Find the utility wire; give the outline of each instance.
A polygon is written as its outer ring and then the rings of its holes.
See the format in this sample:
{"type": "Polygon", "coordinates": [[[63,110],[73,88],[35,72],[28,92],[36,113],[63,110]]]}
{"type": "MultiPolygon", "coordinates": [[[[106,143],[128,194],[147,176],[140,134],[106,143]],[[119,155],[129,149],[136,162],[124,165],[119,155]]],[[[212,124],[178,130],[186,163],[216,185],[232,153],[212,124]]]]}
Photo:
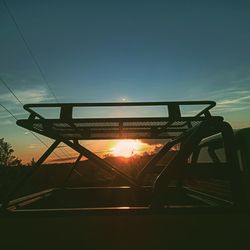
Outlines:
{"type": "MultiPolygon", "coordinates": [[[[2,104],[0,102],[0,106],[7,112],[16,120],[17,120],[17,117],[8,109],[2,104]]],[[[50,147],[38,137],[34,132],[30,131],[33,136],[39,140],[42,144],[48,148],[50,147]]],[[[64,159],[62,158],[55,152],[52,153],[59,159],[62,160],[64,159]]],[[[78,171],[75,169],[73,171],[80,176],[82,176],[82,174],[78,171]]]]}
{"type": "MultiPolygon", "coordinates": [[[[8,109],[2,104],[0,102],[0,106],[7,112],[16,120],[18,120],[16,116],[8,109]]],[[[30,131],[29,131],[32,135],[40,141],[45,147],[49,148],[49,146],[38,137],[34,132],[30,131]]],[[[60,156],[54,152],[53,152],[59,159],[60,157],[60,156]]]]}
{"type": "MultiPolygon", "coordinates": [[[[47,86],[51,94],[57,103],[58,103],[58,100],[47,79],[42,69],[30,47],[27,41],[24,36],[22,31],[15,18],[7,4],[8,3],[4,0],[2,0],[5,7],[17,30],[22,40],[23,41],[28,52],[37,68],[44,82],[47,86]]],[[[66,149],[61,149],[62,153],[68,157],[70,157],[70,155],[66,149]]],[[[8,84],[4,84],[9,90],[13,95],[18,100],[20,104],[22,104],[18,99],[16,96],[7,85],[8,84]]]]}
{"type": "MultiPolygon", "coordinates": [[[[23,41],[28,52],[37,68],[43,80],[47,86],[53,97],[58,104],[58,100],[54,92],[50,86],[46,77],[42,70],[42,69],[31,49],[28,43],[23,34],[21,29],[18,24],[15,18],[7,4],[5,0],[2,0],[5,7],[17,30],[22,40],[23,41]]],[[[8,86],[5,81],[1,78],[0,79],[4,85],[11,93],[22,106],[23,106],[22,102],[20,100],[15,94],[8,86]]],[[[30,131],[40,142],[48,148],[48,145],[41,140],[38,136],[31,131],[30,131]]],[[[61,149],[62,152],[68,157],[70,157],[70,155],[66,149],[61,149]]],[[[53,153],[55,156],[56,154],[58,158],[60,158],[54,151],[53,153]]],[[[5,107],[3,108],[9,113],[5,107]]],[[[2,107],[4,106],[2,105],[1,105],[2,107]]]]}
{"type": "MultiPolygon", "coordinates": [[[[21,101],[12,90],[4,80],[0,77],[0,80],[3,84],[10,92],[21,105],[23,106],[23,103],[21,101]]],[[[39,137],[32,131],[29,132],[38,140],[47,148],[49,148],[49,146],[39,137]]],[[[1,107],[3,107],[3,109],[7,112],[16,120],[17,120],[17,117],[8,109],[2,104],[0,104],[1,107]]],[[[56,152],[53,152],[54,155],[59,159],[63,161],[63,158],[59,156],[56,152]]],[[[73,171],[79,175],[80,176],[82,176],[80,172],[75,169],[73,171]]],[[[62,150],[61,147],[60,149],[67,157],[71,157],[70,155],[66,155],[62,150]]]]}
{"type": "Polygon", "coordinates": [[[16,116],[8,110],[5,106],[0,103],[0,106],[7,112],[16,120],[17,120],[16,116]]]}
{"type": "MultiPolygon", "coordinates": [[[[23,105],[23,103],[22,102],[13,91],[4,80],[0,77],[0,80],[2,83],[10,92],[18,102],[22,107],[23,105]]],[[[32,135],[40,141],[45,147],[49,148],[49,146],[39,137],[32,131],[30,131],[32,135]]],[[[3,105],[1,103],[1,105],[5,110],[6,111],[16,120],[17,120],[16,116],[9,110],[3,105]]],[[[56,156],[60,158],[56,153],[54,153],[56,156]]]]}
{"type": "Polygon", "coordinates": [[[19,104],[23,106],[23,103],[21,101],[11,89],[7,84],[2,78],[1,76],[0,79],[0,80],[2,83],[9,91],[19,103],[19,104]]]}
{"type": "Polygon", "coordinates": [[[2,0],[5,7],[10,17],[15,25],[16,28],[20,36],[23,41],[28,52],[37,68],[39,72],[40,73],[43,80],[47,86],[52,95],[56,101],[57,103],[58,101],[58,100],[54,92],[50,86],[47,79],[44,74],[38,61],[34,55],[29,45],[22,32],[22,31],[15,18],[7,4],[5,0],[2,0]]]}
{"type": "MultiPolygon", "coordinates": [[[[14,92],[8,85],[6,81],[0,77],[0,80],[4,86],[5,86],[18,102],[22,107],[24,104],[22,102],[17,96],[14,92]]],[[[30,131],[33,135],[35,137],[44,145],[48,148],[48,145],[39,138],[34,132],[30,131]]],[[[12,115],[9,110],[8,110],[2,105],[1,105],[3,108],[17,120],[17,118],[12,115]]],[[[70,155],[65,153],[65,151],[64,151],[65,149],[60,149],[63,153],[65,155],[68,157],[70,157],[70,155]]]]}

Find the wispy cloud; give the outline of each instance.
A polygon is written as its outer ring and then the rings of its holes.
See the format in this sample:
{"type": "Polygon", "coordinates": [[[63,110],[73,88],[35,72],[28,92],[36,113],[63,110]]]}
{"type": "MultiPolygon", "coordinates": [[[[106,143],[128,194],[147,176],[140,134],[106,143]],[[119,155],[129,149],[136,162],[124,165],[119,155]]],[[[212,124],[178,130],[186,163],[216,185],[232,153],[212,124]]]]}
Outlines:
{"type": "Polygon", "coordinates": [[[250,95],[248,96],[238,97],[230,99],[226,99],[219,102],[218,101],[218,105],[223,106],[225,106],[233,104],[238,104],[245,100],[249,100],[250,99],[250,95]]]}
{"type": "MultiPolygon", "coordinates": [[[[5,112],[5,110],[0,107],[0,114],[0,119],[5,119],[12,118],[12,117],[9,113],[5,112]],[[3,112],[1,112],[2,111],[3,109],[3,112]]],[[[9,108],[10,111],[12,111],[12,113],[15,117],[19,117],[27,114],[25,111],[21,112],[15,112],[15,110],[9,108]]]]}
{"type": "Polygon", "coordinates": [[[31,144],[27,147],[30,149],[42,148],[41,147],[40,143],[39,145],[37,144],[36,144],[31,144]]]}
{"type": "Polygon", "coordinates": [[[249,83],[250,81],[250,76],[247,76],[239,79],[233,80],[229,83],[234,84],[243,84],[241,83],[245,84],[243,83],[249,83]]]}
{"type": "Polygon", "coordinates": [[[0,123],[2,125],[10,125],[14,124],[14,121],[7,119],[2,121],[0,123]]]}
{"type": "MultiPolygon", "coordinates": [[[[52,100],[52,98],[49,94],[48,91],[44,88],[39,87],[37,88],[21,90],[14,90],[15,95],[20,99],[23,104],[32,102],[37,103],[52,100]]],[[[13,97],[11,93],[3,93],[5,94],[0,94],[0,101],[4,103],[13,104],[14,104],[18,103],[16,99],[13,97]]]]}
{"type": "MultiPolygon", "coordinates": [[[[217,113],[224,113],[241,111],[250,108],[250,87],[243,85],[236,85],[235,83],[235,86],[230,85],[227,87],[223,87],[223,88],[211,91],[202,91],[198,94],[200,95],[196,95],[196,99],[212,100],[216,101],[217,105],[216,106],[213,110],[217,113]]],[[[249,86],[250,86],[250,79],[249,81],[249,86]]]]}
{"type": "Polygon", "coordinates": [[[250,108],[250,89],[247,89],[241,90],[236,87],[234,88],[222,90],[221,91],[216,93],[214,97],[217,102],[217,107],[214,109],[217,111],[230,112],[241,111],[250,108]]]}
{"type": "MultiPolygon", "coordinates": [[[[20,99],[23,104],[30,103],[37,103],[51,101],[52,99],[51,94],[50,96],[48,92],[45,88],[39,87],[35,88],[22,90],[18,89],[13,90],[16,96],[20,99]]],[[[6,93],[0,94],[0,103],[6,107],[15,117],[20,118],[26,116],[27,114],[22,108],[20,104],[11,93],[7,92],[6,93]]],[[[2,125],[6,125],[6,121],[2,121],[9,118],[13,119],[13,118],[7,111],[0,107],[0,124],[2,125]]]]}

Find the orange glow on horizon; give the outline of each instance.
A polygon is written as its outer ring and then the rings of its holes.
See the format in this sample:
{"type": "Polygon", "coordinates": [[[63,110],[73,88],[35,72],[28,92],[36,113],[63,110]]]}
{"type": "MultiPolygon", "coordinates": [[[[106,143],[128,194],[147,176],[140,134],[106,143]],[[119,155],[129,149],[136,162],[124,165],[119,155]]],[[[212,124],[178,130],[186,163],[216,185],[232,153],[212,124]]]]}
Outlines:
{"type": "MultiPolygon", "coordinates": [[[[106,140],[95,142],[97,141],[89,141],[81,144],[85,147],[101,158],[112,157],[120,157],[129,158],[135,156],[141,156],[147,154],[151,155],[157,152],[163,145],[159,143],[155,143],[151,144],[142,141],[138,139],[123,139],[119,140],[106,140]]],[[[63,144],[53,151],[53,152],[46,160],[43,164],[51,164],[70,163],[74,162],[77,158],[79,154],[73,150],[63,144]],[[61,147],[65,148],[66,151],[62,151],[61,147]]],[[[27,164],[31,162],[33,156],[36,162],[41,156],[47,149],[47,148],[41,146],[36,144],[30,144],[25,147],[19,148],[14,152],[17,152],[16,156],[21,159],[23,164],[27,164]]],[[[81,160],[86,160],[87,158],[83,156],[81,160]]]]}

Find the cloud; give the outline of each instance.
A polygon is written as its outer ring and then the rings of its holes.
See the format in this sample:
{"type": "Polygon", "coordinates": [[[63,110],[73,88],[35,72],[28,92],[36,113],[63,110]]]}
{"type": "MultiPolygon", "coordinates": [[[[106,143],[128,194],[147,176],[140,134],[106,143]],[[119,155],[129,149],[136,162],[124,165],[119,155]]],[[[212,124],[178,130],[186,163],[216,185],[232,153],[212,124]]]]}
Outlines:
{"type": "Polygon", "coordinates": [[[245,76],[247,77],[243,77],[243,78],[231,81],[231,84],[240,84],[249,83],[250,81],[250,76],[245,76]]]}
{"type": "MultiPolygon", "coordinates": [[[[51,101],[52,99],[51,94],[50,96],[48,92],[45,88],[41,87],[36,87],[38,88],[26,89],[25,90],[15,89],[13,90],[15,94],[20,100],[23,104],[30,103],[37,103],[51,101]]],[[[19,119],[27,116],[27,112],[24,111],[21,106],[12,94],[8,92],[1,94],[0,95],[0,104],[4,105],[4,107],[8,109],[13,115],[19,119]]],[[[3,119],[13,118],[4,108],[0,107],[0,120],[3,119]]]]}
{"type": "Polygon", "coordinates": [[[151,155],[156,153],[165,145],[163,144],[156,144],[154,145],[148,145],[146,149],[145,150],[141,150],[141,152],[139,151],[140,152],[136,154],[140,155],[142,154],[142,155],[146,154],[151,155]]]}
{"type": "MultiPolygon", "coordinates": [[[[192,84],[194,87],[187,90],[185,94],[187,99],[194,100],[209,100],[216,101],[217,105],[212,109],[211,113],[221,115],[225,113],[236,112],[248,109],[250,108],[250,73],[249,69],[239,67],[229,70],[219,70],[210,76],[201,78],[198,83],[194,78],[192,84]]],[[[191,115],[195,113],[193,110],[191,113],[191,115]]]]}
{"type": "Polygon", "coordinates": [[[41,145],[35,144],[31,144],[27,147],[30,149],[42,148],[41,147],[41,145]]]}
{"type": "Polygon", "coordinates": [[[194,98],[201,100],[201,99],[206,100],[211,100],[216,101],[217,104],[215,108],[212,109],[212,112],[221,114],[222,113],[235,112],[245,110],[249,108],[250,108],[250,87],[241,85],[239,85],[231,86],[229,83],[229,87],[226,88],[226,87],[219,89],[211,91],[201,91],[198,96],[197,93],[194,98]]]}
{"type": "Polygon", "coordinates": [[[235,112],[244,110],[250,108],[250,90],[244,89],[245,90],[240,90],[235,87],[236,88],[226,89],[215,95],[215,99],[217,102],[217,106],[215,107],[215,111],[220,112],[235,112]]]}
{"type": "MultiPolygon", "coordinates": [[[[51,97],[46,89],[41,87],[36,88],[21,90],[13,90],[13,91],[18,98],[20,99],[23,104],[28,103],[37,103],[41,102],[48,101],[52,100],[52,97],[51,97]]],[[[3,93],[5,94],[0,94],[0,99],[2,103],[13,104],[17,104],[18,102],[11,93],[3,93]]]]}
{"type": "Polygon", "coordinates": [[[7,119],[6,120],[0,121],[0,124],[3,125],[11,125],[15,123],[11,120],[7,119]]]}
{"type": "Polygon", "coordinates": [[[150,145],[157,145],[158,144],[165,145],[168,140],[166,139],[141,139],[142,142],[147,144],[150,145]]]}
{"type": "Polygon", "coordinates": [[[223,100],[218,102],[217,105],[221,106],[225,106],[226,107],[227,105],[236,104],[240,104],[241,102],[245,100],[249,100],[250,99],[250,95],[246,95],[248,96],[238,97],[230,99],[223,100]]]}
{"type": "MultiPolygon", "coordinates": [[[[0,119],[4,119],[13,118],[12,116],[3,109],[0,108],[0,119]],[[4,112],[1,112],[2,111],[4,112]]],[[[16,111],[12,108],[8,108],[11,112],[12,110],[12,114],[16,117],[23,116],[23,115],[27,115],[27,113],[25,111],[21,112],[14,112],[16,111]]]]}

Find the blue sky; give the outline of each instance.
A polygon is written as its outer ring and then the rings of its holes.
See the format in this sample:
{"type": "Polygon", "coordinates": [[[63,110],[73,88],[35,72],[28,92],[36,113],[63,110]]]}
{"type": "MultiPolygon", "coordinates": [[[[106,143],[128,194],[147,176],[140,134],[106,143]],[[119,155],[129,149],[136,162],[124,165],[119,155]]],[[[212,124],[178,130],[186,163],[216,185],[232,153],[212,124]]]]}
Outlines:
{"type": "MultiPolygon", "coordinates": [[[[124,98],[130,101],[210,100],[217,100],[218,106],[215,113],[223,115],[235,127],[245,127],[250,125],[250,5],[249,1],[125,1],[28,1],[6,0],[8,5],[43,72],[51,88],[60,102],[83,102],[120,101],[124,98]]],[[[27,50],[2,1],[0,1],[0,77],[6,81],[23,103],[48,102],[56,102],[27,50]]],[[[21,128],[17,128],[14,121],[5,111],[0,109],[0,117],[1,137],[5,137],[20,152],[20,138],[25,138],[27,148],[31,144],[40,144],[30,136],[25,135],[21,128]]],[[[4,105],[20,118],[25,116],[21,107],[2,84],[0,84],[0,103],[4,105]]]]}

